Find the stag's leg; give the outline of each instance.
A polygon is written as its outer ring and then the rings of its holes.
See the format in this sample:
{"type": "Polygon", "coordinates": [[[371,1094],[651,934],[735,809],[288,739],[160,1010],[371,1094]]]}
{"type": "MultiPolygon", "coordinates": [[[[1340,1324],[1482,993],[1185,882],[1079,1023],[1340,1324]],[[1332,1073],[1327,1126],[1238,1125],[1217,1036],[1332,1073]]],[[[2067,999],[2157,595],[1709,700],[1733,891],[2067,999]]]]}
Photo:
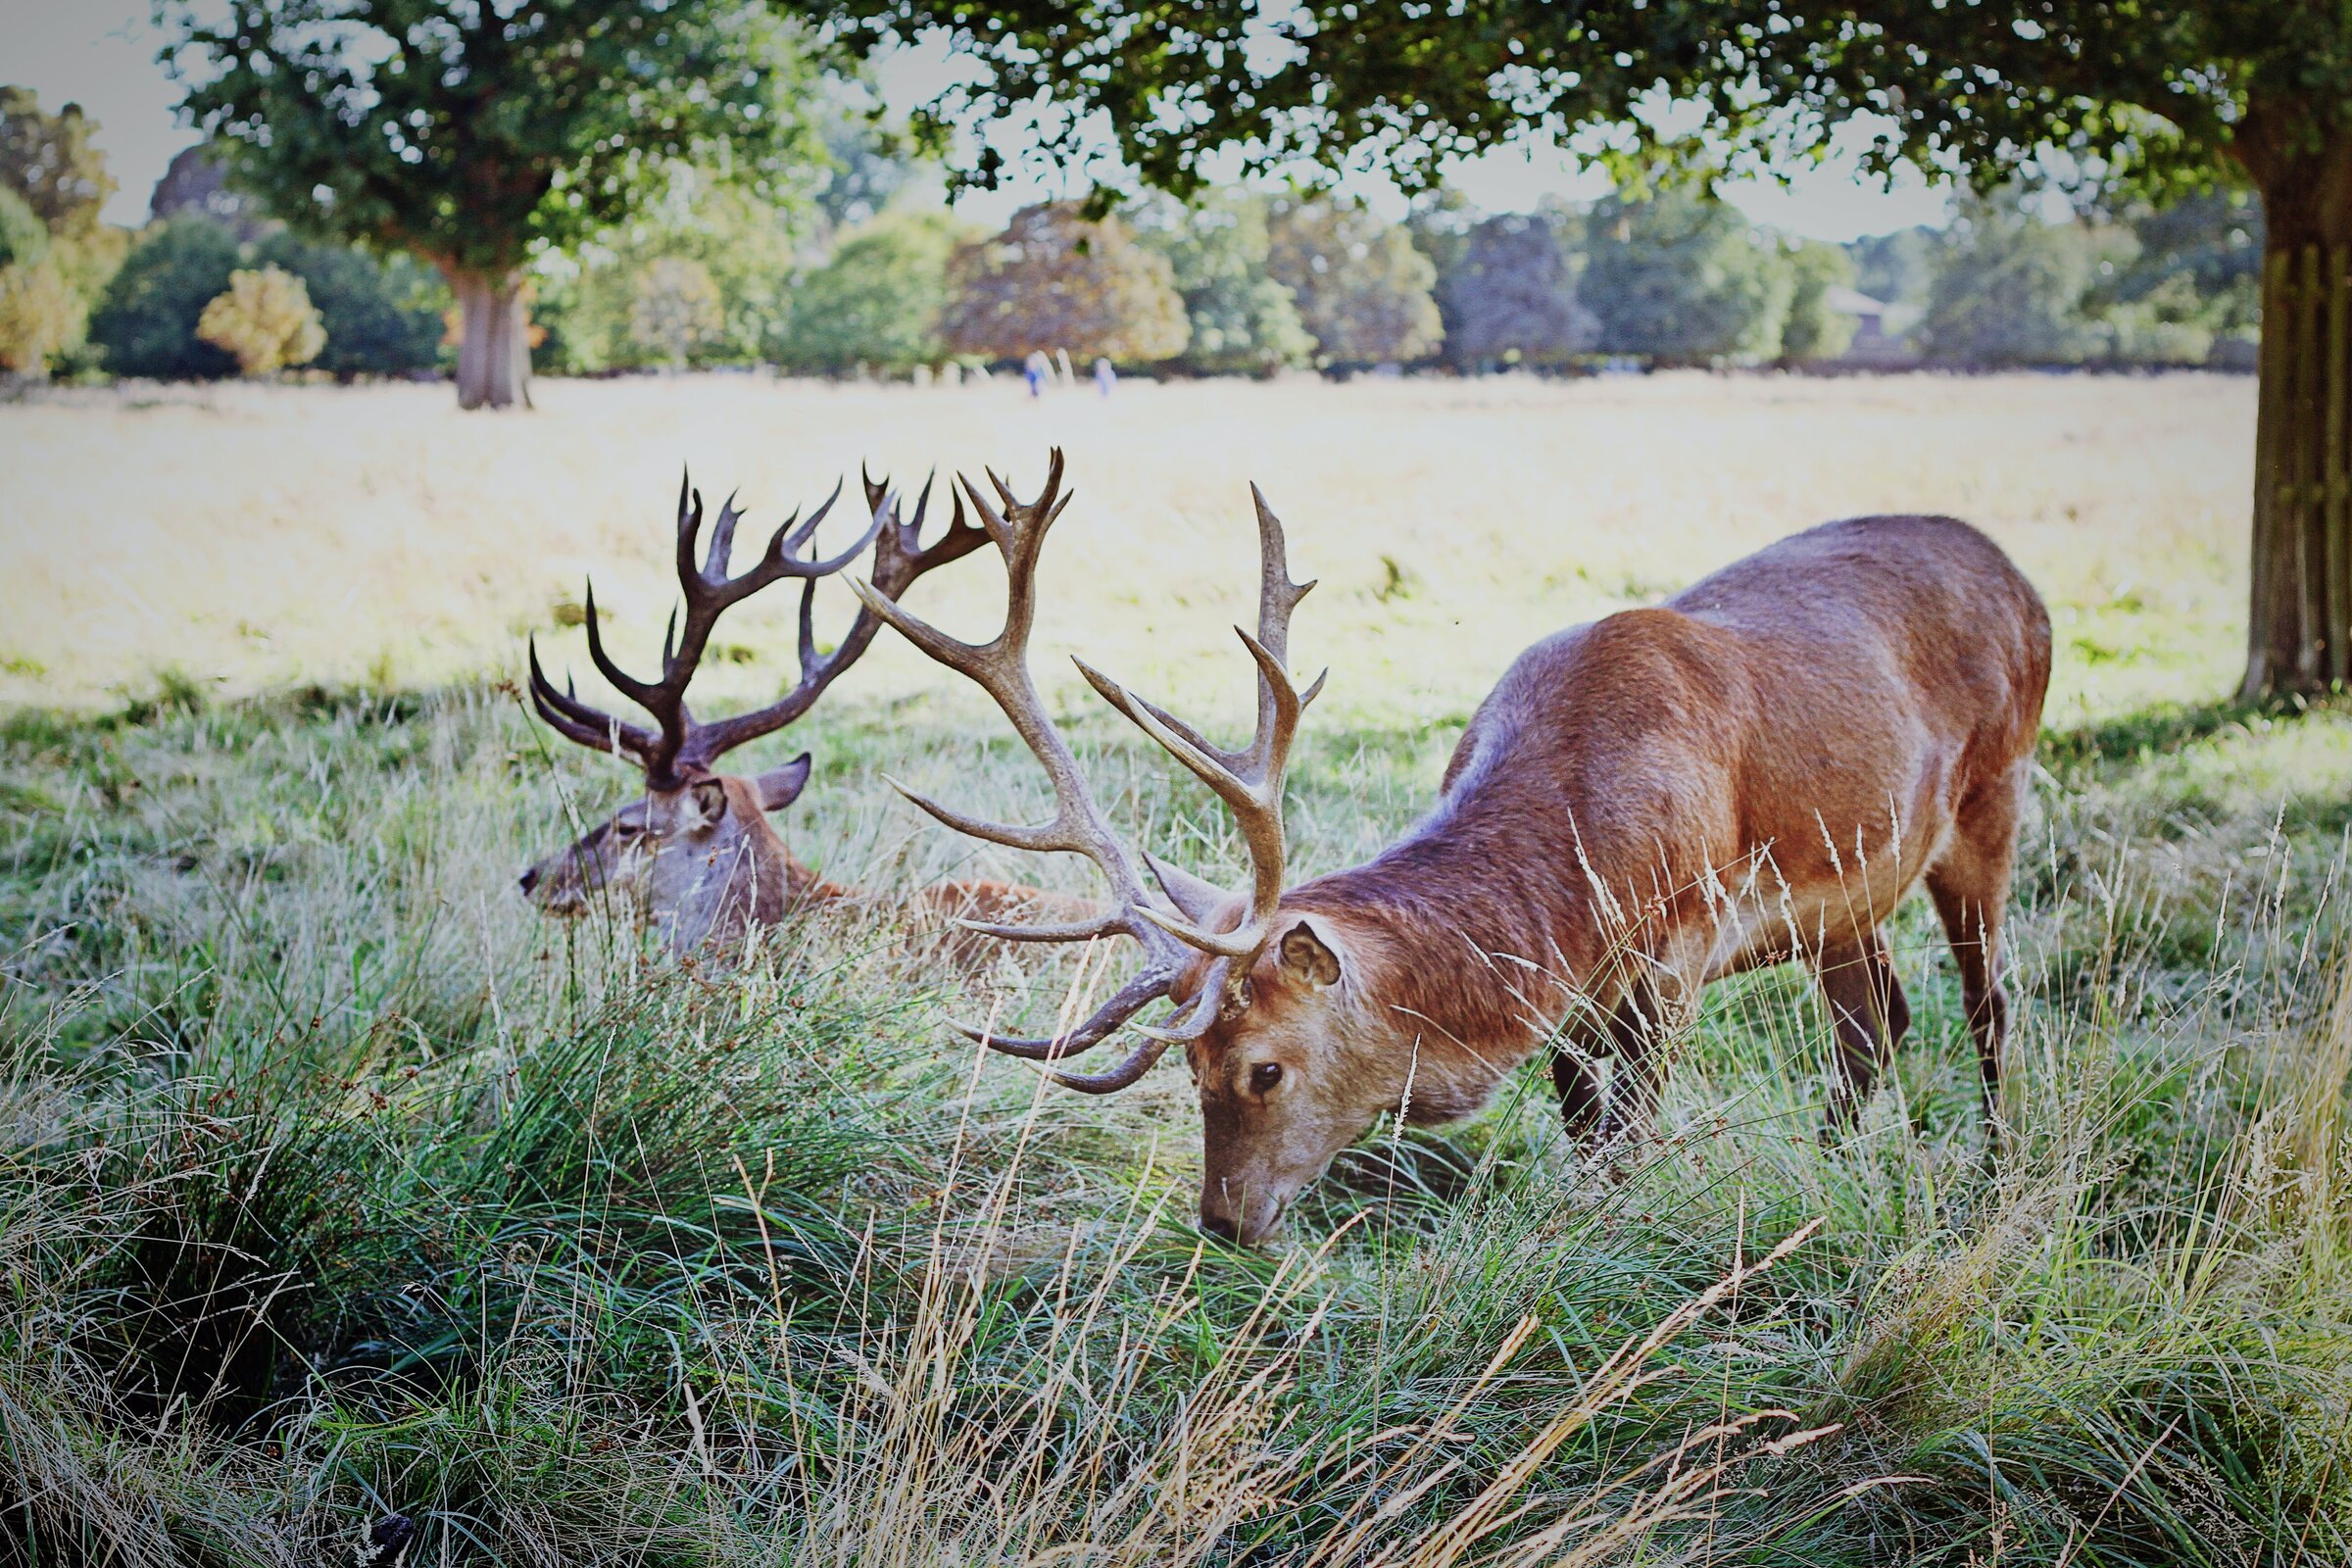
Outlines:
{"type": "Polygon", "coordinates": [[[1606,1139],[1646,1122],[1658,1096],[1657,1004],[1648,986],[1636,984],[1619,999],[1605,1024],[1595,1026],[1589,1018],[1570,1027],[1583,1057],[1555,1052],[1552,1070],[1569,1135],[1580,1137],[1596,1130],[1606,1139]],[[1592,1057],[1606,1054],[1615,1063],[1605,1090],[1592,1057]]]}
{"type": "Polygon", "coordinates": [[[1614,1063],[1605,1111],[1599,1124],[1602,1137],[1613,1138],[1648,1125],[1659,1098],[1663,1051],[1663,1010],[1654,988],[1645,980],[1631,986],[1613,1010],[1608,1027],[1614,1063]]]}
{"type": "Polygon", "coordinates": [[[1850,1125],[1909,1026],[1909,1009],[1881,931],[1874,928],[1852,943],[1827,948],[1816,956],[1816,977],[1830,1004],[1837,1041],[1826,1131],[1833,1134],[1850,1125]]]}
{"type": "Polygon", "coordinates": [[[1592,1057],[1596,1032],[1586,1028],[1570,1028],[1570,1034],[1576,1050],[1554,1049],[1551,1069],[1566,1130],[1570,1138],[1581,1139],[1594,1128],[1604,1107],[1604,1086],[1592,1057]]]}
{"type": "Polygon", "coordinates": [[[2002,1065],[2009,1006],[2001,975],[1999,937],[2013,871],[2018,793],[2005,783],[1972,800],[1962,811],[1944,855],[1924,876],[1960,972],[1964,1007],[1979,1058],[1985,1124],[1989,1135],[1998,1127],[2002,1065]]]}

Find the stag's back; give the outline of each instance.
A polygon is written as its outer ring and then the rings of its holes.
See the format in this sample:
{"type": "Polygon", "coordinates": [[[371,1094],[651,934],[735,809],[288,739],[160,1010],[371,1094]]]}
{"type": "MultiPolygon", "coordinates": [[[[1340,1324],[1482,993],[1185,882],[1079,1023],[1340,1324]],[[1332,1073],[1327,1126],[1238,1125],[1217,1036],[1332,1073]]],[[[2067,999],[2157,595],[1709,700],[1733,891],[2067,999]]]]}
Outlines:
{"type": "Polygon", "coordinates": [[[1534,866],[1589,861],[1610,882],[1680,880],[1728,865],[1758,845],[1851,844],[1858,828],[1874,841],[1899,823],[1894,854],[1923,859],[1971,791],[2012,787],[2034,742],[2049,669],[2049,622],[2036,593],[1995,544],[1951,517],[1890,516],[1840,520],[1794,535],[1712,574],[1657,608],[1626,612],[1551,636],[1523,653],[1474,717],[1450,764],[1441,804],[1422,831],[1534,866]]]}

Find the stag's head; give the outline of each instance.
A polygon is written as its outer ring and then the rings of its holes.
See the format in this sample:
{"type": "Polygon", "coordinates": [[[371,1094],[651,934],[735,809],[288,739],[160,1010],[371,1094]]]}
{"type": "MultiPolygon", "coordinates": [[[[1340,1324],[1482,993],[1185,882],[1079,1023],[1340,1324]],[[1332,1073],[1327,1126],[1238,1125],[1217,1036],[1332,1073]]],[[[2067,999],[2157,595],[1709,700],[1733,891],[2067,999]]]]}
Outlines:
{"type": "Polygon", "coordinates": [[[914,803],[950,827],[1017,849],[1085,855],[1109,882],[1113,903],[1099,918],[1049,927],[971,923],[971,929],[1012,941],[1065,942],[1125,935],[1145,950],[1144,968],[1076,1027],[1051,1038],[1015,1039],[957,1025],[993,1051],[1052,1063],[1107,1043],[1156,1000],[1174,1006],[1156,1025],[1133,1027],[1139,1042],[1114,1065],[1099,1073],[1053,1072],[1062,1085],[1088,1093],[1111,1093],[1137,1082],[1171,1045],[1182,1045],[1197,1083],[1203,1120],[1202,1225],[1213,1233],[1250,1244],[1270,1234],[1290,1200],[1383,1110],[1397,1104],[1401,1084],[1360,1055],[1391,1031],[1372,1012],[1348,959],[1353,941],[1331,916],[1285,906],[1282,806],[1286,762],[1302,710],[1321,689],[1321,677],[1301,691],[1286,669],[1291,612],[1312,585],[1290,580],[1282,525],[1253,487],[1262,562],[1257,634],[1238,632],[1257,668],[1257,721],[1250,743],[1239,750],[1221,749],[1184,721],[1078,661],[1093,689],[1205,784],[1235,816],[1253,871],[1249,892],[1234,895],[1130,848],[1111,827],[1039,695],[1027,665],[1038,558],[1048,529],[1070,498],[1061,493],[1062,458],[1056,450],[1041,496],[1024,504],[991,472],[995,504],[966,480],[963,487],[1005,564],[1008,592],[1004,628],[986,645],[961,643],[910,615],[872,586],[852,583],[867,606],[938,662],[977,682],[997,703],[1048,772],[1058,805],[1053,821],[1030,828],[983,822],[917,796],[914,803]]]}
{"type": "Polygon", "coordinates": [[[721,774],[715,766],[726,752],[795,722],[870,644],[882,622],[864,609],[833,651],[819,654],[813,626],[815,585],[872,548],[875,592],[892,601],[924,572],[979,548],[987,535],[964,522],[959,505],[946,536],[920,548],[928,483],[910,523],[901,523],[888,485],[865,479],[870,521],[858,541],[829,559],[815,555],[813,541],[841,490],[804,521],[797,513],[777,530],[759,562],[738,577],[728,571],[739,513],[730,497],[717,515],[703,552],[704,501],[688,482],[680,489],[675,564],[684,601],[683,622],[674,611],[664,640],[662,675],[648,682],[621,670],[606,651],[592,584],[586,596],[586,632],[590,657],[608,682],[653,717],[653,727],[619,720],[583,703],[569,685],[557,689],[530,650],[531,696],[539,716],[571,741],[626,759],[643,771],[641,792],[612,815],[523,872],[519,887],[544,913],[567,917],[607,899],[662,928],[681,952],[773,914],[813,876],[788,855],[767,816],[793,804],[808,781],[812,761],[806,753],[782,767],[754,775],[721,774]],[[707,722],[692,716],[684,697],[721,613],[770,584],[788,578],[801,580],[798,682],[782,699],[754,710],[707,722]]]}

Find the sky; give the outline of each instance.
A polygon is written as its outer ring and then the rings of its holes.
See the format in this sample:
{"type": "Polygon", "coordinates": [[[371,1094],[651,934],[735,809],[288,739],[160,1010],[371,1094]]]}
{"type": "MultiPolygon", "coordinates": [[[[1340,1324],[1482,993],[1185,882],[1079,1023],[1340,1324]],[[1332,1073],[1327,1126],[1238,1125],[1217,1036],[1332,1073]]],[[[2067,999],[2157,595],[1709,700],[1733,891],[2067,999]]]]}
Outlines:
{"type": "MultiPolygon", "coordinates": [[[[32,87],[46,110],[76,101],[100,126],[97,137],[120,187],[105,210],[108,220],[128,225],[144,221],[149,195],[173,155],[197,139],[175,115],[176,91],[155,59],[159,40],[147,0],[0,0],[0,82],[32,87]]],[[[1891,190],[1858,175],[1849,162],[1834,158],[1828,165],[1800,172],[1788,181],[1727,181],[1718,189],[1753,220],[1798,234],[1839,242],[1916,224],[1941,224],[1946,215],[1946,194],[1907,171],[1891,190]]],[[[1553,147],[1499,151],[1448,168],[1446,178],[1480,208],[1492,212],[1526,211],[1549,196],[1585,201],[1605,193],[1608,182],[1553,147]]],[[[902,111],[921,101],[956,75],[956,63],[944,48],[911,49],[879,64],[876,77],[886,103],[902,111]]],[[[1026,172],[995,192],[966,194],[956,203],[958,212],[980,222],[999,223],[1022,204],[1073,190],[1070,177],[1026,172]]],[[[1382,180],[1345,180],[1352,192],[1394,217],[1402,213],[1404,198],[1382,180]]],[[[1010,130],[992,139],[1021,169],[1019,132],[1010,130]]]]}

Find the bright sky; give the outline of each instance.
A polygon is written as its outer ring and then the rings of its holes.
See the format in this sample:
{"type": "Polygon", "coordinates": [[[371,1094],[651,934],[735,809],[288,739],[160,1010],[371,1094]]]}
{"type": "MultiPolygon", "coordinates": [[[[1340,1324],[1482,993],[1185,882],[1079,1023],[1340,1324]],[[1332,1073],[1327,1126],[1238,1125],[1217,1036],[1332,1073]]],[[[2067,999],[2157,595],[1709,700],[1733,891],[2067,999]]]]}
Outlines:
{"type": "MultiPolygon", "coordinates": [[[[98,139],[120,187],[105,216],[130,225],[144,220],[149,195],[173,155],[196,139],[174,114],[175,91],[155,59],[159,39],[147,0],[0,0],[0,82],[35,88],[45,110],[77,101],[99,125],[98,139]]],[[[1786,186],[1769,182],[1728,182],[1722,193],[1755,220],[1793,232],[1836,241],[1946,219],[1946,196],[1908,172],[1890,189],[1859,177],[1849,162],[1836,159],[1818,169],[1802,171],[1786,186]]],[[[1553,148],[1532,152],[1499,152],[1451,169],[1448,178],[1479,208],[1496,212],[1528,210],[1549,194],[1586,200],[1606,192],[1607,182],[1553,148]]],[[[923,49],[881,64],[877,75],[887,101],[902,110],[926,97],[956,73],[945,50],[923,49]]],[[[1069,179],[1042,174],[958,201],[958,209],[979,221],[999,221],[1021,204],[1070,189],[1069,179]]],[[[1353,180],[1348,187],[1393,215],[1402,210],[1401,198],[1377,182],[1353,180]]],[[[997,144],[1019,167],[1019,136],[999,134],[997,144]]]]}

